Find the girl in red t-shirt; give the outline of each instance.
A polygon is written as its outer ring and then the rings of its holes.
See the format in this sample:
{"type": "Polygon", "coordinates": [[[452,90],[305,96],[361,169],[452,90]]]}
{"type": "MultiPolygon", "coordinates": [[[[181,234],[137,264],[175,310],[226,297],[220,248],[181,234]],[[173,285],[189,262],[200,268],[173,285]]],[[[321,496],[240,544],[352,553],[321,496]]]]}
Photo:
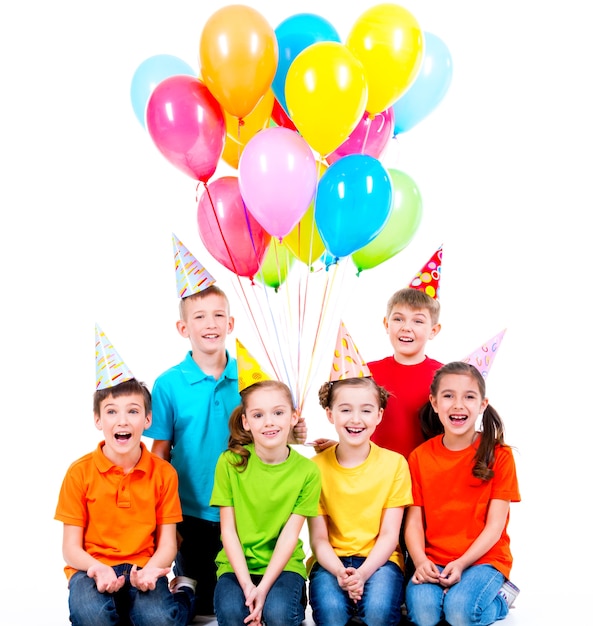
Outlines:
{"type": "Polygon", "coordinates": [[[406,588],[406,602],[409,620],[418,626],[433,626],[443,620],[456,626],[485,626],[505,617],[519,590],[508,580],[512,563],[507,528],[511,501],[519,501],[520,497],[512,450],[505,444],[503,423],[497,412],[490,406],[485,395],[485,382],[478,370],[468,363],[454,362],[443,366],[435,374],[424,418],[440,422],[442,434],[437,435],[415,449],[409,457],[414,503],[407,512],[405,528],[406,545],[414,564],[414,572],[406,588]],[[481,428],[476,428],[481,417],[481,428]]]}

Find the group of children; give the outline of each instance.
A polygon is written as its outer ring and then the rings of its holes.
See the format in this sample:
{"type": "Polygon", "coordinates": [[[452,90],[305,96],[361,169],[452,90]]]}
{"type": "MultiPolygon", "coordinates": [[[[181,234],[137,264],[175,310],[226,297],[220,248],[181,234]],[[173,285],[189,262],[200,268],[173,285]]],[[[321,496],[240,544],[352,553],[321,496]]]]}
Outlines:
{"type": "MultiPolygon", "coordinates": [[[[502,420],[486,399],[484,379],[476,367],[459,361],[444,365],[425,356],[425,346],[439,331],[439,302],[419,289],[403,288],[390,299],[384,323],[395,354],[367,365],[359,358],[358,374],[346,376],[334,367],[318,398],[336,432],[337,441],[316,440],[316,455],[309,459],[289,444],[304,443],[308,431],[286,384],[261,376],[241,381],[236,359],[226,349],[226,337],[234,329],[228,299],[194,258],[189,265],[199,281],[179,283],[180,307],[179,333],[191,341],[186,359],[157,378],[151,392],[136,380],[101,332],[98,341],[105,354],[97,360],[97,384],[93,410],[96,427],[104,433],[98,448],[70,465],[61,488],[55,518],[64,523],[63,550],[69,587],[70,622],[75,626],[154,625],[186,626],[197,615],[215,615],[219,625],[296,626],[304,621],[308,601],[316,625],[344,626],[350,622],[378,626],[400,623],[403,605],[412,625],[487,625],[506,616],[517,591],[508,579],[512,562],[507,531],[510,503],[520,499],[512,452],[504,441],[502,420]],[[307,520],[311,555],[307,560],[301,534],[307,520]],[[144,435],[153,439],[151,453],[140,439],[144,435]]],[[[187,269],[188,250],[179,245],[179,262],[187,269]]]]}

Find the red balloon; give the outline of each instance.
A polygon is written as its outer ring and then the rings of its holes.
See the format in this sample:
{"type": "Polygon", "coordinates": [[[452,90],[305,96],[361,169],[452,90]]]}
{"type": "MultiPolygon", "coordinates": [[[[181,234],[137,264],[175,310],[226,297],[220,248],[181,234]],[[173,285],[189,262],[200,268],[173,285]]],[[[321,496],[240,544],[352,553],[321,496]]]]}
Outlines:
{"type": "Polygon", "coordinates": [[[161,153],[176,167],[189,176],[205,184],[214,174],[223,150],[226,133],[225,123],[222,108],[204,84],[193,76],[177,75],[165,79],[156,86],[149,99],[146,112],[146,125],[151,138],[161,153]]]}
{"type": "Polygon", "coordinates": [[[206,186],[199,199],[197,213],[198,228],[201,239],[207,249],[214,258],[228,269],[237,275],[253,278],[259,269],[271,240],[270,236],[246,209],[239,190],[238,178],[234,176],[224,176],[206,186]]]}
{"type": "Polygon", "coordinates": [[[288,128],[297,131],[297,129],[293,122],[277,99],[275,97],[271,115],[272,119],[278,126],[288,128]]]}
{"type": "Polygon", "coordinates": [[[357,126],[347,139],[333,152],[325,158],[330,165],[344,156],[351,154],[363,154],[379,159],[382,155],[389,142],[392,137],[395,123],[393,106],[388,109],[371,117],[369,113],[365,112],[357,126]]]}

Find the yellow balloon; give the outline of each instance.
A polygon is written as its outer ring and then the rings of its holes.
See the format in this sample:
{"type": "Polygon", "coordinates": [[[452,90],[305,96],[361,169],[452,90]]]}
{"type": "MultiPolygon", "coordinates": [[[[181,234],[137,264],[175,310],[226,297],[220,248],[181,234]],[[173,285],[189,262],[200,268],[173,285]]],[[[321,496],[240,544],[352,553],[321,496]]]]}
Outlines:
{"type": "MultiPolygon", "coordinates": [[[[296,226],[283,239],[283,243],[289,248],[293,255],[305,264],[310,265],[315,261],[320,258],[325,251],[325,247],[314,220],[315,197],[304,215],[296,226]]],[[[327,165],[319,162],[318,179],[323,175],[327,169],[327,165]]]]}
{"type": "Polygon", "coordinates": [[[337,42],[318,42],[309,46],[297,55],[288,69],[285,84],[285,95],[289,115],[300,133],[312,148],[325,157],[342,144],[358,124],[364,113],[367,102],[367,83],[362,65],[345,45],[337,42]]]}
{"type": "Polygon", "coordinates": [[[424,51],[424,35],[416,19],[407,9],[395,4],[386,3],[374,6],[361,14],[354,24],[345,44],[357,59],[362,63],[368,83],[368,101],[366,109],[369,114],[374,115],[387,109],[402,95],[412,83],[421,69],[424,51]]]}
{"type": "Polygon", "coordinates": [[[246,144],[239,142],[227,133],[223,150],[221,156],[222,160],[235,169],[238,169],[239,161],[243,150],[246,144]]]}

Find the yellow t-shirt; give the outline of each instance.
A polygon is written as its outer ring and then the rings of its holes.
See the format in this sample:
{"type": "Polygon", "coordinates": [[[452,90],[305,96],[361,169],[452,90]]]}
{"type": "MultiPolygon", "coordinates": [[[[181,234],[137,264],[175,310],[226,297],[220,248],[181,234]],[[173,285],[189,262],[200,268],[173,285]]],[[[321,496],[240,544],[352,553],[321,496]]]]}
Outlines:
{"type": "MultiPolygon", "coordinates": [[[[379,533],[383,509],[412,505],[411,480],[407,462],[402,455],[380,447],[371,442],[371,450],[366,460],[358,466],[351,468],[342,467],[336,459],[336,446],[323,451],[312,458],[320,469],[322,481],[321,495],[319,505],[319,514],[327,517],[329,540],[337,556],[356,556],[367,557],[374,546],[379,533]]],[[[399,546],[389,559],[404,570],[404,558],[399,546]]]]}

